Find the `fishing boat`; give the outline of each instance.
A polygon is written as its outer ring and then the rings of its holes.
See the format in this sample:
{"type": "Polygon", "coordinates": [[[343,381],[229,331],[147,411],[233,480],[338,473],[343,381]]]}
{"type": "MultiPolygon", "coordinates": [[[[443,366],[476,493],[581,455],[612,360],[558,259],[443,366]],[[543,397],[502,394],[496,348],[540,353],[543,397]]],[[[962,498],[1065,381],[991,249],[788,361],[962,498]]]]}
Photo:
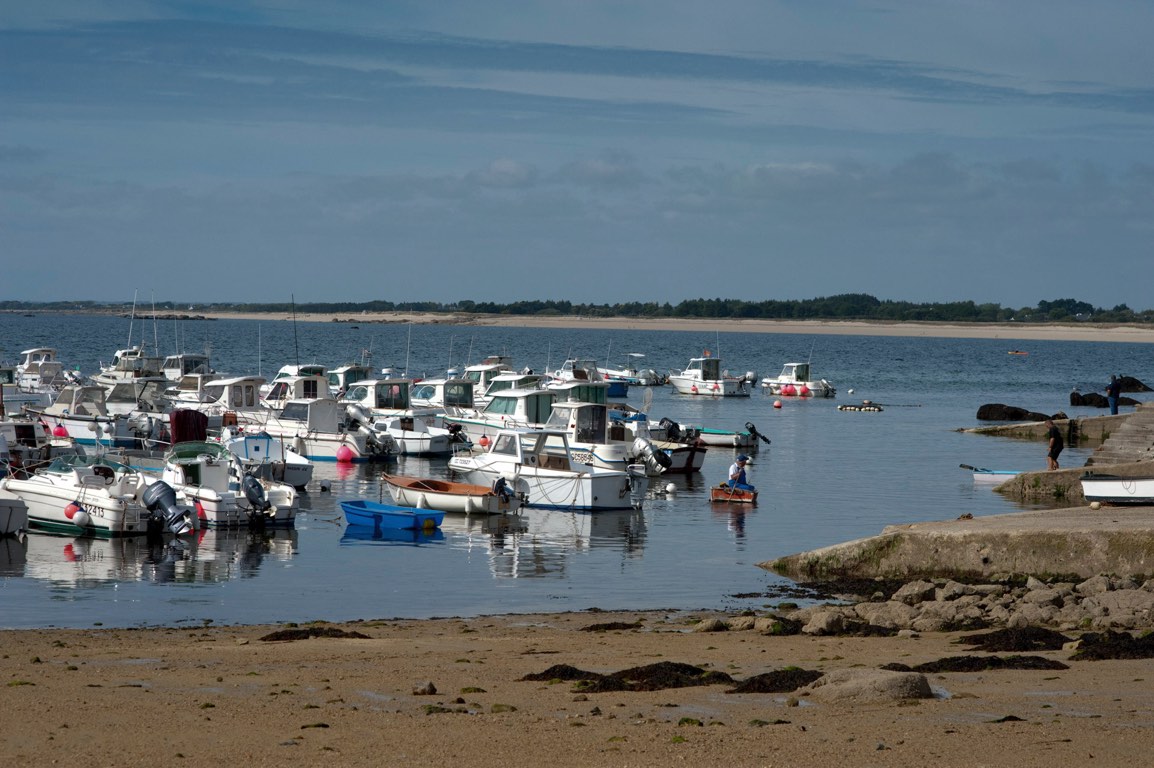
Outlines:
{"type": "Polygon", "coordinates": [[[548,386],[552,387],[556,383],[564,384],[575,381],[584,382],[606,382],[607,388],[606,393],[608,397],[621,398],[628,396],[628,382],[620,378],[610,379],[601,372],[593,358],[571,358],[564,361],[562,367],[551,373],[551,381],[548,386]]]}
{"type": "Polygon", "coordinates": [[[524,505],[529,507],[592,512],[632,508],[636,505],[630,496],[635,484],[645,481],[644,469],[640,469],[640,478],[632,470],[624,471],[599,468],[578,463],[571,455],[566,433],[553,430],[525,430],[509,429],[497,432],[484,453],[457,454],[448,461],[449,469],[476,484],[491,485],[502,477],[517,495],[524,497],[524,505]]]}
{"type": "Polygon", "coordinates": [[[815,380],[811,379],[810,363],[786,363],[778,377],[766,377],[761,380],[761,386],[769,390],[771,394],[779,396],[816,397],[832,398],[836,396],[836,390],[831,383],[825,379],[815,380]]]}
{"type": "Polygon", "coordinates": [[[1088,472],[1081,479],[1084,498],[1089,502],[1124,505],[1154,505],[1154,476],[1146,476],[1128,477],[1088,472]]]}
{"type": "Polygon", "coordinates": [[[749,490],[732,487],[726,482],[722,482],[710,488],[710,498],[711,502],[748,504],[756,504],[758,493],[756,490],[749,490]]]}
{"type": "MultiPolygon", "coordinates": [[[[454,445],[466,442],[461,428],[449,429],[430,425],[421,418],[409,415],[400,416],[377,416],[372,423],[372,429],[385,441],[391,440],[396,447],[396,453],[401,455],[424,456],[434,456],[450,454],[454,445]]],[[[349,406],[355,408],[359,406],[349,406]]]]}
{"type": "Polygon", "coordinates": [[[750,397],[750,390],[748,386],[749,376],[735,377],[720,368],[720,358],[711,356],[707,350],[703,357],[692,358],[682,372],[671,372],[668,377],[669,382],[677,393],[698,396],[723,397],[750,397]]]}
{"type": "Polygon", "coordinates": [[[221,442],[241,464],[245,472],[261,478],[288,484],[299,490],[304,490],[312,478],[314,466],[307,458],[288,447],[285,442],[273,437],[266,432],[248,433],[234,433],[231,428],[225,428],[221,434],[221,442]]]}
{"type": "Polygon", "coordinates": [[[619,368],[602,367],[601,372],[608,381],[623,381],[631,385],[644,386],[659,386],[666,383],[666,377],[651,369],[641,369],[637,367],[636,361],[646,356],[641,353],[627,353],[626,356],[633,359],[627,361],[619,368]]]}
{"type": "Polygon", "coordinates": [[[520,510],[521,501],[506,485],[503,480],[497,480],[492,487],[452,481],[388,475],[384,473],[383,478],[395,502],[399,505],[421,509],[430,509],[463,514],[492,514],[515,513],[520,510]]]}
{"type": "Polygon", "coordinates": [[[372,528],[411,530],[432,530],[440,526],[445,513],[441,511],[393,505],[367,500],[351,500],[339,502],[349,526],[366,526],[372,528]]]}

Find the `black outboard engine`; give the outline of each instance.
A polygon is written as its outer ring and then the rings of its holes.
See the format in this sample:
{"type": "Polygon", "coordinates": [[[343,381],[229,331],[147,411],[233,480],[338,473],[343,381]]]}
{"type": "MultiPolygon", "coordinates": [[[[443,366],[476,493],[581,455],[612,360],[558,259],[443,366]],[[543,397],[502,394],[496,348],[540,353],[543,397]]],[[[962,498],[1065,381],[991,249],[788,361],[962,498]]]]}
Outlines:
{"type": "Polygon", "coordinates": [[[252,522],[263,522],[266,515],[270,518],[275,516],[275,509],[268,500],[263,486],[256,477],[247,473],[243,477],[241,483],[242,492],[252,507],[254,514],[249,514],[252,522]]]}
{"type": "Polygon", "coordinates": [[[192,531],[192,525],[185,510],[178,505],[175,491],[170,485],[162,481],[157,481],[148,485],[144,490],[141,496],[141,501],[152,514],[153,520],[164,523],[167,529],[178,536],[192,531]]]}
{"type": "Polygon", "coordinates": [[[673,441],[679,440],[681,436],[681,430],[679,424],[665,417],[663,417],[658,423],[659,427],[665,428],[666,434],[666,439],[673,441]]]}
{"type": "Polygon", "coordinates": [[[512,497],[513,491],[508,487],[508,483],[504,477],[498,477],[493,484],[492,489],[493,494],[506,501],[512,497]]]}
{"type": "Polygon", "coordinates": [[[771,444],[771,440],[767,437],[759,432],[756,427],[752,422],[746,422],[745,426],[750,435],[762,441],[766,444],[771,444]]]}
{"type": "Polygon", "coordinates": [[[453,421],[447,427],[449,434],[450,442],[455,443],[464,443],[468,441],[467,436],[463,429],[462,425],[453,421]]]}

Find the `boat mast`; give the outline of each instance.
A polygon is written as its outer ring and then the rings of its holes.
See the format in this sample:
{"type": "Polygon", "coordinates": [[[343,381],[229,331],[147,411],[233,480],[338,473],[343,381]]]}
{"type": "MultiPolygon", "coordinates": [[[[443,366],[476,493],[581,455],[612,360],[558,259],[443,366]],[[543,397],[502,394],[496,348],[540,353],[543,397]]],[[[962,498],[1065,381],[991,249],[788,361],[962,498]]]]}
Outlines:
{"type": "Polygon", "coordinates": [[[137,295],[138,291],[134,289],[134,296],[131,313],[130,314],[130,322],[128,340],[126,348],[131,349],[131,340],[133,333],[133,325],[137,300],[137,295]]]}

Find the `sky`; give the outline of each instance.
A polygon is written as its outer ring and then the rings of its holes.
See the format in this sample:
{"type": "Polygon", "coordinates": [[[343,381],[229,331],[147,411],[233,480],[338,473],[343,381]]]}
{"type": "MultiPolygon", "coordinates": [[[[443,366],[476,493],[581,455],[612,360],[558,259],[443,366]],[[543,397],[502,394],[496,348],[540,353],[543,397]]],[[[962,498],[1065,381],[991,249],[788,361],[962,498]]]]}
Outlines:
{"type": "Polygon", "coordinates": [[[0,299],[192,302],[460,301],[676,302],[696,298],[783,300],[856,293],[914,302],[974,301],[1018,308],[1063,298],[1142,310],[1154,307],[1154,4],[1135,0],[910,0],[579,0],[463,2],[459,0],[169,0],[0,0],[0,299]]]}

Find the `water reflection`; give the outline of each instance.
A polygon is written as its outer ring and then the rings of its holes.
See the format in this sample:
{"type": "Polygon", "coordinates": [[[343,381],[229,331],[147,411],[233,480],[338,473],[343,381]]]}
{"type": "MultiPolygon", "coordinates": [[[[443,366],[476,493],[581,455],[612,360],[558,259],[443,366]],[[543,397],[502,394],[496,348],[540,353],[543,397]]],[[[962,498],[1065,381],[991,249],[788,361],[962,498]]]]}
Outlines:
{"type": "Polygon", "coordinates": [[[379,522],[373,525],[347,525],[340,541],[341,546],[358,545],[364,544],[375,545],[417,546],[443,542],[444,534],[441,529],[435,529],[428,531],[421,529],[401,529],[382,527],[379,522]]]}
{"type": "Polygon", "coordinates": [[[256,577],[265,558],[282,561],[291,559],[297,553],[297,530],[276,529],[267,531],[202,529],[191,537],[152,539],[144,537],[98,538],[29,534],[24,540],[6,539],[0,545],[0,570],[5,575],[44,580],[58,586],[83,588],[100,584],[133,581],[168,583],[219,582],[256,577]]]}

